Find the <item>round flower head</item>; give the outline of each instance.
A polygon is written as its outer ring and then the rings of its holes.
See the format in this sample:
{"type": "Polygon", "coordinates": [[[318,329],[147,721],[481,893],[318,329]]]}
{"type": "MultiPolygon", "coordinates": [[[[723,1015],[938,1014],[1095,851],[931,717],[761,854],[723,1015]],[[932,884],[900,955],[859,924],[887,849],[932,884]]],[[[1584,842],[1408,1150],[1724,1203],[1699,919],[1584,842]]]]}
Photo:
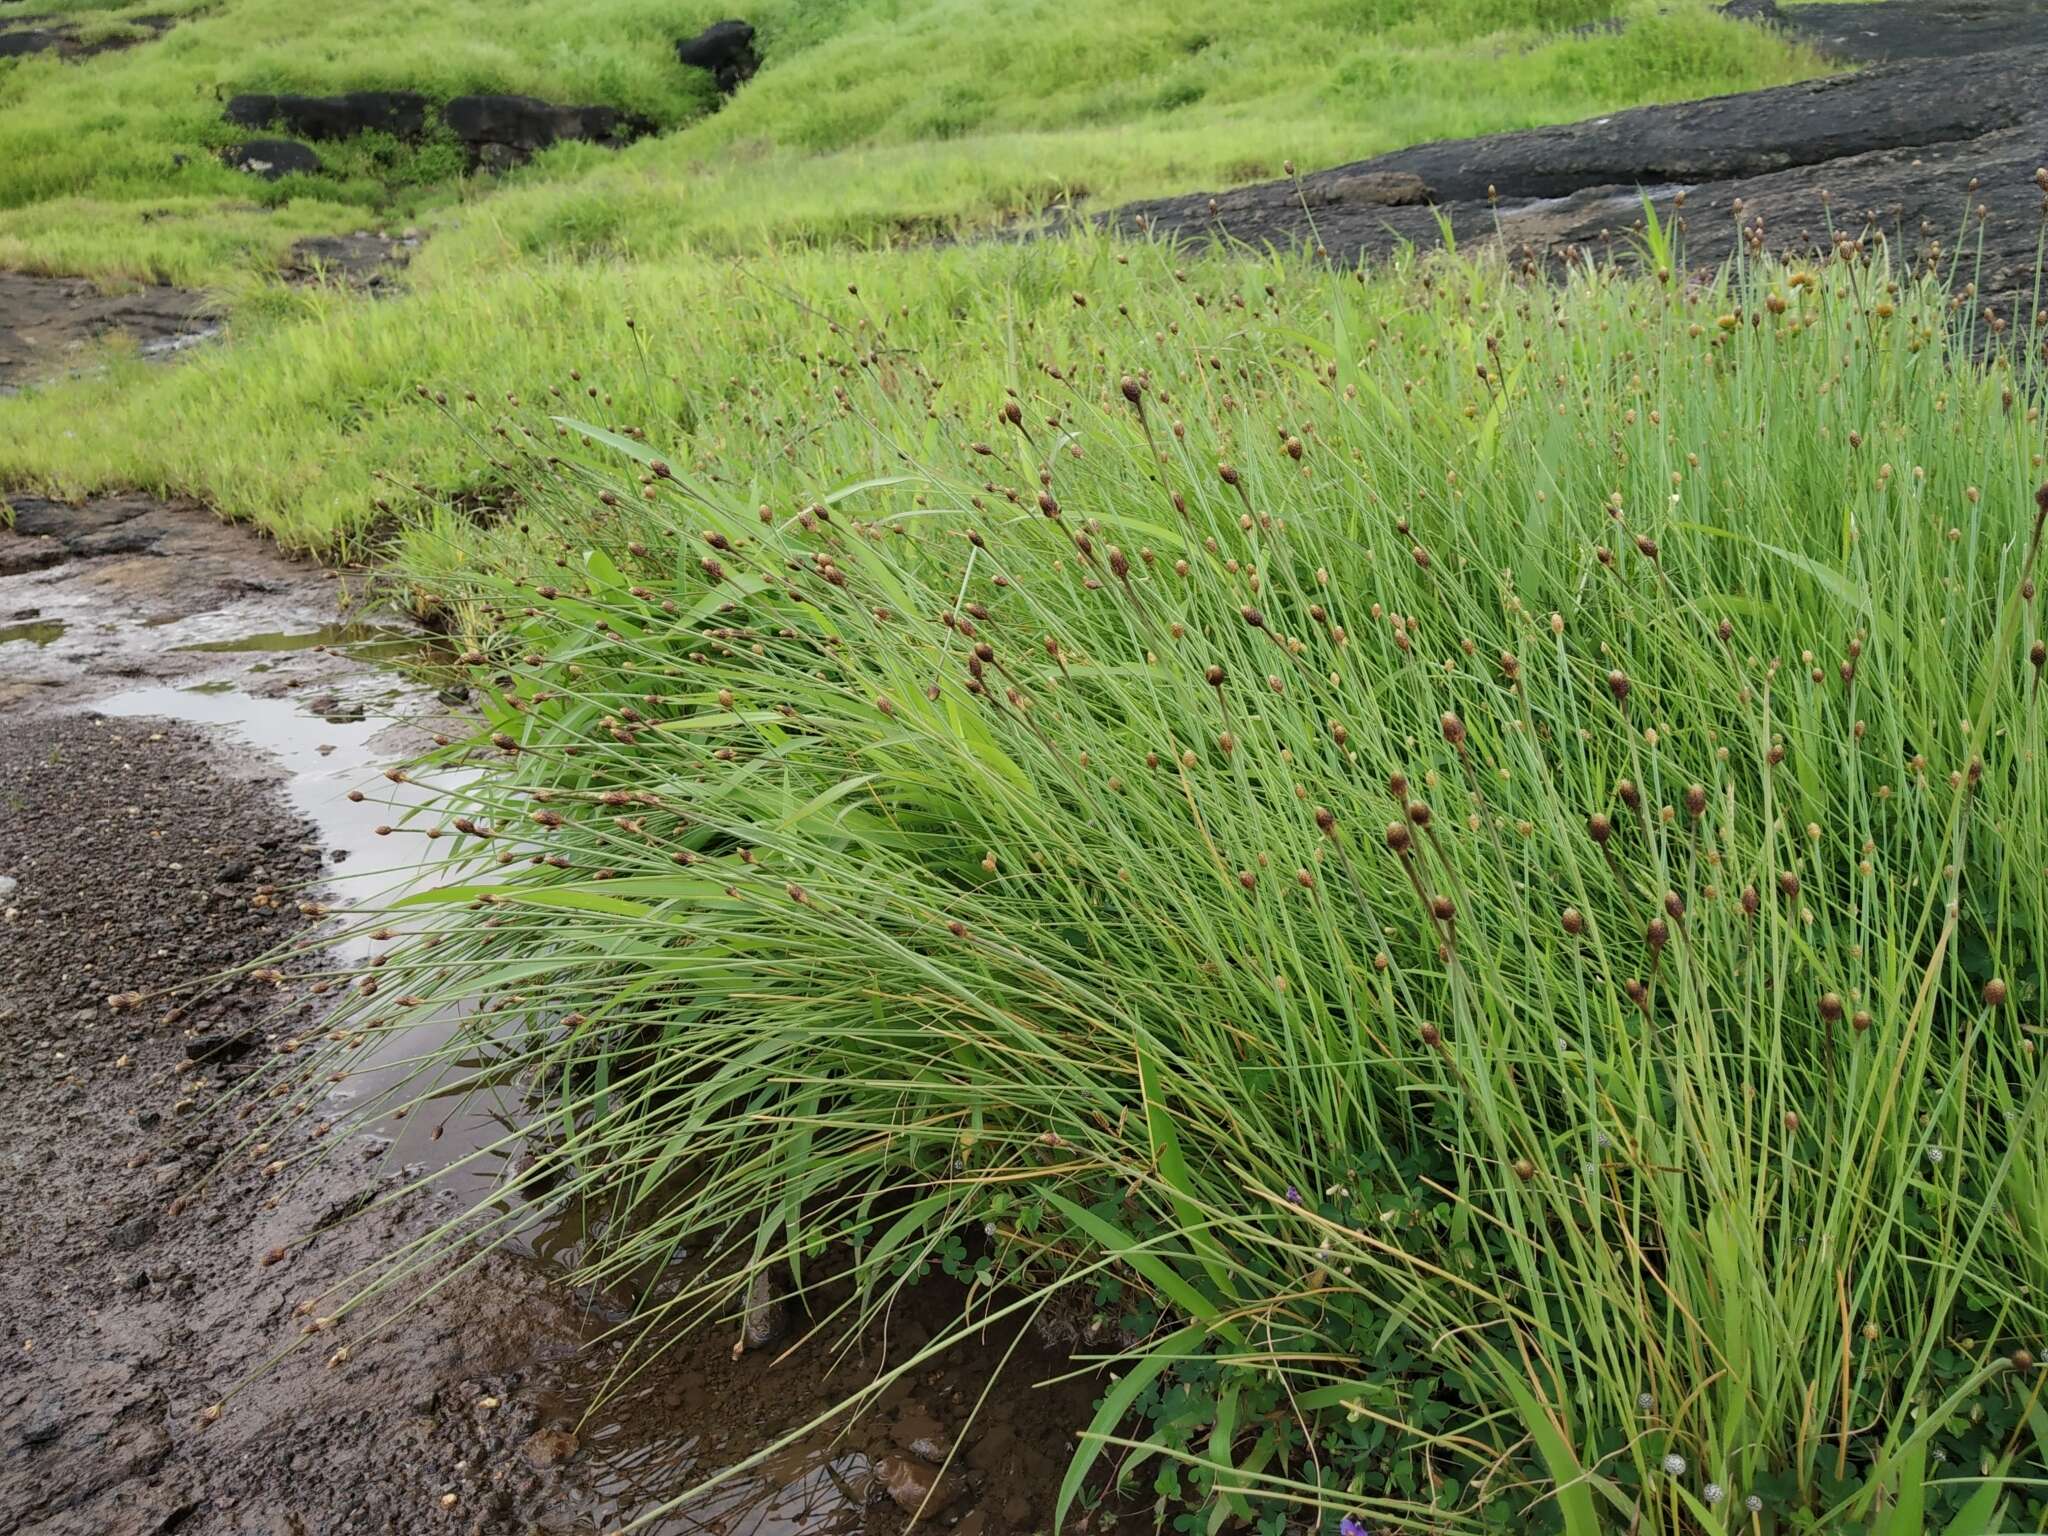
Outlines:
{"type": "Polygon", "coordinates": [[[1718,1504],[1725,1495],[1725,1491],[1720,1484],[1710,1482],[1703,1487],[1702,1496],[1705,1502],[1710,1506],[1718,1504]]]}
{"type": "Polygon", "coordinates": [[[1753,1494],[1746,1496],[1744,1502],[1745,1509],[1752,1514],[1760,1513],[1764,1506],[1764,1502],[1760,1495],[1753,1494]]]}
{"type": "Polygon", "coordinates": [[[1662,1459],[1662,1467],[1665,1473],[1673,1478],[1681,1476],[1685,1473],[1687,1465],[1684,1457],[1676,1453],[1669,1453],[1662,1459]]]}
{"type": "Polygon", "coordinates": [[[1937,1146],[1927,1148],[1926,1155],[1929,1164],[1939,1165],[1944,1157],[1943,1149],[1937,1146]]]}
{"type": "Polygon", "coordinates": [[[1655,1402],[1654,1395],[1648,1392],[1642,1392],[1636,1400],[1639,1411],[1648,1412],[1654,1410],[1655,1402]]]}

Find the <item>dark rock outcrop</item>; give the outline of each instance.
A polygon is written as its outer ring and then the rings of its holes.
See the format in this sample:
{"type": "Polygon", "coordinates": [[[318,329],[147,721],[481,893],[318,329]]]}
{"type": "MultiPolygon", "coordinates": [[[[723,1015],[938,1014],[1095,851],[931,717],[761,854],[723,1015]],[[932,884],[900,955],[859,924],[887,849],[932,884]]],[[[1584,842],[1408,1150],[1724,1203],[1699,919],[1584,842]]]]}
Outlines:
{"type": "Polygon", "coordinates": [[[1920,62],[1883,66],[1855,75],[1691,103],[1636,109],[1569,125],[1419,146],[1296,179],[1129,205],[1106,217],[1115,228],[1297,248],[1311,241],[1344,263],[1438,243],[1443,219],[1462,246],[1497,240],[1522,265],[1637,253],[1648,203],[1664,227],[1681,229],[1683,258],[1693,268],[1719,263],[1741,244],[1802,255],[1828,252],[1837,237],[1888,240],[1895,261],[1917,262],[1939,241],[1950,248],[1967,216],[1972,256],[1961,277],[1978,281],[1980,300],[2007,314],[2031,286],[2043,191],[2035,174],[2048,158],[2048,101],[2037,89],[2048,54],[2047,44],[1968,54],[1933,69],[1920,62]],[[1429,207],[1351,202],[1339,190],[1360,177],[1418,177],[1432,192],[1429,207]],[[1973,264],[1980,234],[1985,258],[1973,264]]]}
{"type": "Polygon", "coordinates": [[[608,106],[560,106],[532,97],[512,95],[472,95],[451,99],[442,115],[449,128],[468,150],[471,168],[498,169],[523,163],[535,152],[560,141],[582,141],[617,148],[652,130],[652,123],[608,106]]]}
{"type": "Polygon", "coordinates": [[[685,66],[711,71],[719,91],[729,95],[758,70],[760,61],[753,47],[755,28],[744,20],[728,19],[714,23],[692,38],[679,40],[676,45],[677,58],[685,66]]]}
{"type": "Polygon", "coordinates": [[[229,166],[257,176],[267,181],[275,181],[292,174],[313,174],[323,170],[323,163],[316,152],[305,144],[287,139],[258,138],[247,140],[223,151],[223,158],[229,166]]]}
{"type": "Polygon", "coordinates": [[[1773,0],[1732,0],[1721,9],[1727,15],[1781,28],[1796,39],[1833,58],[1860,63],[1945,59],[2048,42],[2048,5],[2039,0],[1861,0],[1857,3],[1779,5],[1773,0]]]}
{"type": "Polygon", "coordinates": [[[371,130],[406,139],[419,138],[426,126],[430,102],[423,96],[409,92],[358,91],[330,96],[243,94],[230,98],[224,115],[229,122],[248,129],[265,129],[276,125],[293,138],[318,142],[346,139],[371,130]]]}

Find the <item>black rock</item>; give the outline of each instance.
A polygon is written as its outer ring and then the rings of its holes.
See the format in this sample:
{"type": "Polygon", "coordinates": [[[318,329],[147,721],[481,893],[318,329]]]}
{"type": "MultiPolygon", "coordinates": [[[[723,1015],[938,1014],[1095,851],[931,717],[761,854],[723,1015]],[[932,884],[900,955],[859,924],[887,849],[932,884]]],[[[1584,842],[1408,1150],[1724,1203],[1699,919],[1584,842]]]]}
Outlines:
{"type": "Polygon", "coordinates": [[[137,1215],[117,1224],[108,1232],[108,1244],[113,1250],[123,1252],[136,1250],[146,1244],[155,1233],[155,1220],[147,1215],[137,1215]]]}
{"type": "Polygon", "coordinates": [[[62,1403],[55,1397],[46,1393],[33,1403],[19,1421],[19,1433],[22,1443],[31,1446],[43,1445],[55,1440],[61,1435],[65,1422],[62,1403]]]}
{"type": "Polygon", "coordinates": [[[675,44],[679,61],[687,67],[701,68],[711,72],[719,89],[728,95],[757,71],[760,61],[753,47],[755,29],[745,20],[729,19],[714,23],[692,38],[680,40],[675,44]]]}
{"type": "Polygon", "coordinates": [[[292,94],[241,94],[230,99],[225,110],[225,119],[242,127],[257,129],[279,126],[296,138],[317,141],[346,139],[371,130],[410,140],[424,133],[429,105],[425,97],[413,92],[357,91],[331,96],[311,96],[292,94]]]}
{"type": "Polygon", "coordinates": [[[290,139],[250,139],[222,152],[228,166],[251,173],[269,182],[294,174],[314,174],[324,168],[318,155],[307,145],[290,139]]]}
{"type": "Polygon", "coordinates": [[[450,129],[468,148],[471,167],[499,168],[524,162],[533,153],[560,141],[585,141],[608,147],[620,147],[653,128],[646,120],[607,106],[561,106],[531,97],[497,94],[462,96],[448,102],[442,116],[450,129]]]}

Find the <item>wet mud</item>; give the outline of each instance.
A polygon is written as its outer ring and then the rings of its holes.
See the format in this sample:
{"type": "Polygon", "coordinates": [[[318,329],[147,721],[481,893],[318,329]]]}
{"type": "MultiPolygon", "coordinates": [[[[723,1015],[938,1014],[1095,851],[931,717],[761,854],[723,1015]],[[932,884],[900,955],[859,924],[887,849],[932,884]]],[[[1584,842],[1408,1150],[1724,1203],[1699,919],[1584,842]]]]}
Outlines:
{"type": "Polygon", "coordinates": [[[324,1004],[305,987],[248,968],[289,942],[320,951],[334,935],[300,904],[390,882],[415,851],[376,833],[391,807],[347,798],[384,763],[450,727],[456,697],[382,664],[416,658],[432,640],[366,608],[349,580],[293,559],[197,507],[119,496],[77,508],[20,499],[17,529],[0,535],[0,1138],[0,1530],[47,1536],[310,1536],[332,1532],[602,1536],[787,1437],[773,1457],[639,1527],[668,1536],[894,1535],[910,1526],[1007,1536],[1046,1529],[1060,1474],[1099,1387],[1038,1333],[1007,1322],[895,1381],[859,1421],[814,1423],[844,1397],[917,1353],[961,1313],[963,1294],[942,1279],[913,1290],[866,1336],[807,1335],[807,1315],[787,1311],[775,1345],[734,1353],[741,1320],[679,1338],[653,1357],[625,1352],[636,1297],[573,1288],[582,1227],[538,1210],[512,1245],[409,1280],[330,1326],[326,1321],[375,1260],[505,1187],[517,1142],[471,1161],[445,1187],[414,1187],[422,1175],[507,1135],[493,1109],[450,1102],[430,1140],[420,1124],[351,1120],[348,1108],[375,1083],[339,1082],[325,1105],[249,1144],[249,1079],[319,1034],[324,1004]]]}
{"type": "Polygon", "coordinates": [[[1285,248],[1316,247],[1344,264],[1440,244],[1444,219],[1462,247],[1494,243],[1533,268],[1641,254],[1646,199],[1665,227],[1679,229],[1688,266],[1716,266],[1742,244],[1802,256],[1828,253],[1838,238],[1884,239],[1899,263],[1928,262],[2006,316],[2031,295],[2044,192],[2035,175],[2048,159],[2048,103],[2037,87],[2048,62],[2048,4],[2027,0],[1891,0],[1883,4],[1748,8],[1848,62],[1886,61],[1853,74],[1735,96],[1624,111],[1575,124],[1423,145],[1289,180],[1130,204],[1103,219],[1125,231],[1285,248]],[[1353,197],[1351,188],[1417,184],[1427,197],[1353,197]]]}

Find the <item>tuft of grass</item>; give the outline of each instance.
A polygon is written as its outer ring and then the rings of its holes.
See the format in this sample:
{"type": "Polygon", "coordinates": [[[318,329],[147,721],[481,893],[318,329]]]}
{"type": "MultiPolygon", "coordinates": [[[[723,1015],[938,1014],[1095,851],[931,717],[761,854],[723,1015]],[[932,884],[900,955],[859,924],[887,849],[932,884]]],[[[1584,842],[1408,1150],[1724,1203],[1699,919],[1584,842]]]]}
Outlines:
{"type": "Polygon", "coordinates": [[[1485,261],[1408,263],[1381,278],[1085,241],[807,268],[794,290],[749,274],[725,307],[665,310],[612,294],[612,347],[506,390],[490,357],[419,392],[444,441],[505,489],[488,527],[458,504],[410,518],[400,568],[457,631],[486,718],[477,735],[411,768],[439,797],[396,831],[449,851],[406,899],[356,918],[385,932],[373,968],[314,983],[349,988],[332,1049],[273,1068],[287,1120],[364,1052],[388,1060],[429,1017],[416,1077],[365,1112],[486,1088],[527,1096],[485,1237],[566,1200],[606,1213],[583,1277],[658,1276],[635,1328],[732,1325],[763,1274],[802,1301],[850,1273],[859,1303],[810,1325],[849,1329],[935,1266],[975,1282],[961,1327],[1079,1304],[1118,1371],[1060,1497],[1069,1516],[1108,1478],[1211,1521],[1312,1512],[1427,1529],[1662,1532],[2032,1527],[2047,1513],[2031,1463],[2048,1334],[2048,1076],[2038,1056],[2048,920],[2041,679],[2042,379],[1980,345],[1940,288],[1852,251],[1812,271],[1759,264],[1679,287],[1599,269],[1527,287],[1485,261]],[[680,1250],[723,1261],[674,1279],[680,1250]]]}

